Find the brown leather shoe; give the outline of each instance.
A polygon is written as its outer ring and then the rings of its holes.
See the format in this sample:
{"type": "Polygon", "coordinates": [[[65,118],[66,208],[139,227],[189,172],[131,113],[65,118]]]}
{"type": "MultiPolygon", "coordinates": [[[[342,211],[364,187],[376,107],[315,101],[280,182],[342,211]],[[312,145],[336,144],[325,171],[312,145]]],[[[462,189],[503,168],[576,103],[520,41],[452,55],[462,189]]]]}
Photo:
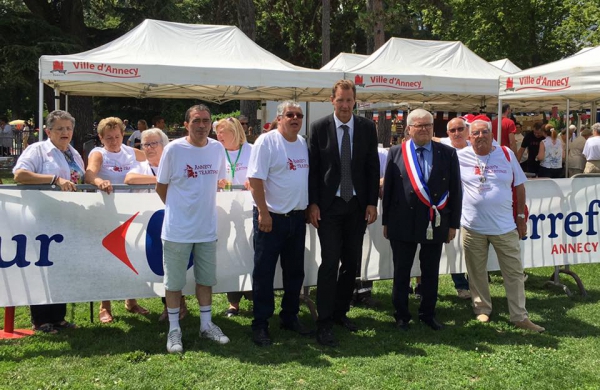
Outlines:
{"type": "Polygon", "coordinates": [[[534,332],[541,333],[545,331],[545,328],[535,324],[532,322],[527,318],[525,319],[517,322],[513,322],[516,327],[526,330],[534,332]]]}

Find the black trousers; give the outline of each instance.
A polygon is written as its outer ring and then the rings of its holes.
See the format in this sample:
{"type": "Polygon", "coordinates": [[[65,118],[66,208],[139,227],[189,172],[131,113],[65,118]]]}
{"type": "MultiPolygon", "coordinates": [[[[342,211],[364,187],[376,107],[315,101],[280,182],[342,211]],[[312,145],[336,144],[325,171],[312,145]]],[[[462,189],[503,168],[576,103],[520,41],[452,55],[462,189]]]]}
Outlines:
{"type": "MultiPolygon", "coordinates": [[[[392,302],[395,308],[395,320],[401,320],[408,321],[412,318],[408,308],[408,300],[410,284],[410,272],[413,265],[415,255],[418,243],[391,240],[391,244],[393,253],[394,273],[392,296],[392,302]]],[[[437,298],[439,278],[439,267],[440,259],[443,243],[421,243],[420,253],[419,254],[421,274],[421,280],[420,291],[422,299],[419,309],[419,318],[432,318],[435,314],[435,307],[437,302],[437,298]]]]}
{"type": "Polygon", "coordinates": [[[63,303],[59,304],[33,305],[30,306],[31,317],[31,321],[34,326],[37,327],[47,323],[54,324],[59,323],[65,320],[66,313],[67,309],[67,305],[63,303]]]}
{"type": "Polygon", "coordinates": [[[336,196],[331,207],[325,213],[322,209],[318,232],[321,248],[321,264],[318,271],[317,290],[317,296],[318,326],[331,327],[334,319],[344,316],[349,310],[354,288],[357,266],[360,262],[362,254],[362,245],[366,226],[365,211],[360,208],[356,196],[347,202],[336,196]]]}

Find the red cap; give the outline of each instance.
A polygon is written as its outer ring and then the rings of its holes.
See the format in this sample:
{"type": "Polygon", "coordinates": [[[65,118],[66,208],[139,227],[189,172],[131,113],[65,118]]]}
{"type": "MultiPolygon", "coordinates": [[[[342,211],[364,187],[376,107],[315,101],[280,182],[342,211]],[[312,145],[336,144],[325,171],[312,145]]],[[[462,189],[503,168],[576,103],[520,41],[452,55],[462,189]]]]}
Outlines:
{"type": "Polygon", "coordinates": [[[490,118],[487,115],[481,114],[478,115],[473,117],[471,123],[478,120],[491,123],[492,122],[490,118]]]}
{"type": "Polygon", "coordinates": [[[476,117],[472,114],[467,114],[461,117],[467,124],[467,125],[471,125],[469,124],[472,123],[474,117],[476,117]]]}

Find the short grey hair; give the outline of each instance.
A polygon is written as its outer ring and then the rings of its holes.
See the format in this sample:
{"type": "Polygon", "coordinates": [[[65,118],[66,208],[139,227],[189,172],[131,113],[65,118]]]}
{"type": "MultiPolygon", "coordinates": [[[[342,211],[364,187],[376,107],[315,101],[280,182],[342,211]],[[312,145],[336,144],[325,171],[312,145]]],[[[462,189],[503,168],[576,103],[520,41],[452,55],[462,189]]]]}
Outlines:
{"type": "Polygon", "coordinates": [[[56,120],[68,120],[72,123],[72,127],[75,128],[75,119],[72,115],[65,111],[61,110],[57,110],[50,112],[46,118],[46,126],[48,129],[52,129],[54,124],[56,120]]]}
{"type": "Polygon", "coordinates": [[[479,119],[474,121],[471,124],[471,128],[477,123],[482,123],[486,124],[487,129],[490,131],[492,130],[492,123],[491,121],[487,121],[479,119]]]}
{"type": "Polygon", "coordinates": [[[595,123],[595,124],[591,126],[592,132],[593,130],[596,134],[600,134],[600,122],[599,122],[595,123]]]}
{"type": "Polygon", "coordinates": [[[426,118],[430,119],[432,123],[434,122],[433,115],[428,111],[424,109],[419,108],[414,110],[413,110],[408,114],[407,119],[407,126],[411,126],[414,119],[421,118],[421,119],[426,118]]]}
{"type": "Polygon", "coordinates": [[[466,128],[464,129],[468,129],[468,127],[465,120],[463,118],[459,117],[455,117],[447,122],[447,126],[446,127],[449,131],[450,123],[455,120],[459,120],[462,121],[463,125],[466,128]]]}
{"type": "Polygon", "coordinates": [[[278,105],[277,108],[277,116],[282,116],[286,109],[290,107],[298,108],[302,110],[301,106],[298,102],[291,100],[286,100],[278,105]]]}
{"type": "Polygon", "coordinates": [[[167,136],[161,129],[154,127],[149,129],[145,130],[141,133],[141,143],[144,143],[145,139],[149,136],[154,135],[159,136],[161,139],[162,145],[165,146],[169,143],[169,140],[167,136]]]}

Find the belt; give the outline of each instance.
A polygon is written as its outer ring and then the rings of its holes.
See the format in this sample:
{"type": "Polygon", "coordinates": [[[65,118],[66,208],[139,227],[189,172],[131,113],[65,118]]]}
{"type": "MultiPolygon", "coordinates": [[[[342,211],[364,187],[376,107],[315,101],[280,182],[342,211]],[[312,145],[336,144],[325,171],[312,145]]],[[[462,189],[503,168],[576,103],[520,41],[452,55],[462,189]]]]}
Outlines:
{"type": "MultiPolygon", "coordinates": [[[[301,210],[292,210],[286,213],[283,213],[283,214],[271,212],[271,214],[279,216],[288,217],[296,216],[297,215],[304,215],[305,213],[305,209],[301,210]]],[[[255,205],[254,208],[256,208],[255,205]]]]}

